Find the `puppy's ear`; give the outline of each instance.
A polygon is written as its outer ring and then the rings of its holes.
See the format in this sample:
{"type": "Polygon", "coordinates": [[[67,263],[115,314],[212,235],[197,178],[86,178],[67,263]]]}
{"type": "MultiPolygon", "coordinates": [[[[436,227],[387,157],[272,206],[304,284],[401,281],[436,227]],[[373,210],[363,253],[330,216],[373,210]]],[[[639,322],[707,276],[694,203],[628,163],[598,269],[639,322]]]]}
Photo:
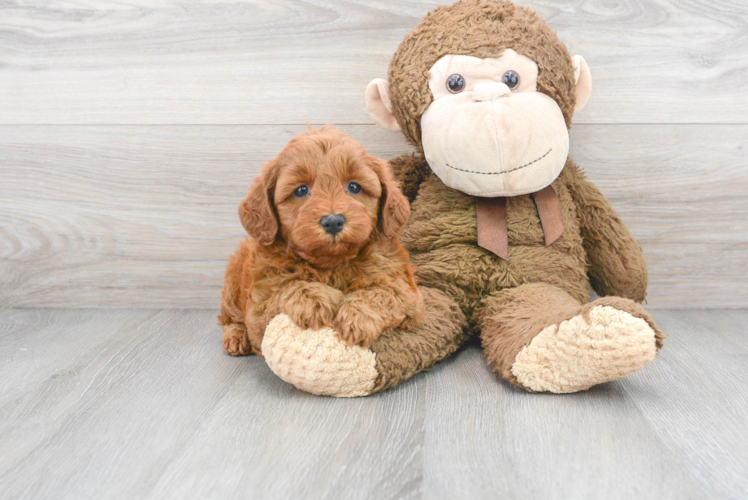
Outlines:
{"type": "Polygon", "coordinates": [[[410,215],[410,204],[397,185],[387,162],[372,157],[370,160],[372,167],[377,174],[381,183],[382,193],[380,200],[380,206],[379,221],[380,231],[388,238],[396,238],[402,228],[408,220],[410,215]]]}
{"type": "Polygon", "coordinates": [[[242,224],[249,235],[262,245],[269,245],[274,242],[278,234],[279,226],[272,198],[278,173],[278,165],[276,160],[272,160],[263,167],[261,172],[254,180],[245,199],[239,204],[239,216],[242,224]]]}

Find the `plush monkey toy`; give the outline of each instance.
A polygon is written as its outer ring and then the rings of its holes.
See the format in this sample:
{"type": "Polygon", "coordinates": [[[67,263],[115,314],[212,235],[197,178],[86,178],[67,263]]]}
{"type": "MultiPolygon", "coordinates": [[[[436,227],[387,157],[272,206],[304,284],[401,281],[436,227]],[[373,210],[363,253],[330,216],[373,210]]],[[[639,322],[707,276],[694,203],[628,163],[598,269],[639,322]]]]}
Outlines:
{"type": "Polygon", "coordinates": [[[411,203],[412,216],[401,236],[410,253],[428,310],[425,321],[414,332],[387,331],[368,349],[348,348],[336,339],[333,331],[304,332],[281,316],[269,324],[262,347],[269,365],[282,378],[309,392],[342,396],[366,395],[393,386],[449,355],[472,335],[480,335],[487,361],[502,378],[528,391],[570,393],[632,374],[653,361],[665,337],[639,303],[646,297],[647,271],[642,252],[611,205],[568,156],[571,115],[583,107],[592,89],[589,68],[580,56],[573,57],[546,23],[532,11],[499,0],[466,0],[431,11],[403,41],[390,63],[388,80],[375,79],[365,91],[368,108],[377,125],[403,133],[418,151],[391,161],[391,165],[411,203]],[[590,283],[601,298],[588,303],[590,283]]]}

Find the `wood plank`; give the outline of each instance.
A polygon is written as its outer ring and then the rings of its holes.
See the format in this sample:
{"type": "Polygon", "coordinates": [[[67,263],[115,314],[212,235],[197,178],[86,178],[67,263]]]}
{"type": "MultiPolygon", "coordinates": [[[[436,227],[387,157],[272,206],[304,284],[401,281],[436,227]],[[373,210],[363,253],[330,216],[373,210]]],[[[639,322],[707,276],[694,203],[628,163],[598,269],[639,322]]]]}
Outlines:
{"type": "Polygon", "coordinates": [[[573,128],[571,155],[609,198],[643,248],[650,272],[649,305],[660,308],[745,307],[748,303],[748,284],[742,279],[735,279],[748,264],[748,171],[745,167],[748,142],[748,128],[725,125],[708,127],[692,126],[582,126],[573,128]]]}
{"type": "MultiPolygon", "coordinates": [[[[236,207],[261,163],[273,157],[289,139],[304,129],[300,126],[81,126],[0,126],[0,307],[217,307],[226,262],[244,233],[237,220],[236,207]]],[[[744,166],[748,126],[675,125],[637,126],[575,126],[572,135],[572,156],[611,199],[644,249],[650,268],[650,305],[657,307],[740,307],[748,303],[748,286],[739,271],[748,267],[748,173],[744,166]]],[[[389,159],[409,148],[401,136],[370,126],[346,126],[342,129],[364,143],[373,154],[389,159]]]]}
{"type": "Polygon", "coordinates": [[[704,497],[727,498],[745,498],[748,494],[748,447],[748,400],[746,396],[745,381],[748,377],[748,310],[718,311],[690,310],[686,311],[657,311],[656,318],[660,327],[671,335],[658,359],[638,377],[624,380],[620,382],[660,439],[711,494],[704,497]],[[651,389],[658,386],[657,394],[651,389]]]}
{"type": "MultiPolygon", "coordinates": [[[[427,415],[424,448],[424,498],[437,499],[470,498],[474,499],[517,498],[594,498],[619,499],[642,498],[705,498],[710,497],[687,468],[660,440],[618,381],[572,395],[531,394],[501,382],[488,366],[480,349],[476,346],[464,350],[440,366],[438,376],[423,379],[427,415]]],[[[649,380],[641,395],[660,395],[655,381],[649,380]]]]}
{"type": "MultiPolygon", "coordinates": [[[[369,80],[385,76],[389,60],[402,39],[439,0],[374,1],[314,0],[240,0],[204,3],[182,0],[105,2],[88,0],[73,3],[54,2],[41,5],[7,2],[0,6],[0,124],[279,124],[333,121],[339,123],[370,124],[362,96],[369,80]]],[[[594,91],[588,106],[577,118],[577,123],[748,123],[748,38],[744,35],[748,6],[734,0],[703,2],[667,0],[595,0],[573,5],[565,0],[526,1],[547,20],[573,52],[583,54],[593,71],[594,91]]]]}
{"type": "Polygon", "coordinates": [[[655,319],[671,335],[657,361],[638,374],[582,393],[567,395],[528,394],[499,381],[487,366],[478,345],[472,344],[426,373],[380,395],[352,400],[317,397],[303,393],[276,378],[259,357],[233,358],[222,354],[215,311],[0,310],[0,376],[13,382],[0,385],[0,495],[4,498],[68,498],[120,496],[130,498],[448,498],[556,498],[727,499],[744,497],[748,487],[743,471],[748,467],[745,389],[748,311],[655,311],[655,319]]]}
{"type": "MultiPolygon", "coordinates": [[[[135,312],[124,310],[93,310],[82,312],[67,309],[51,310],[29,310],[11,309],[2,311],[0,326],[3,332],[0,347],[0,378],[6,386],[0,395],[0,406],[6,408],[35,387],[44,386],[60,377],[69,380],[71,375],[77,373],[81,367],[73,367],[73,361],[82,357],[89,361],[104,344],[112,342],[112,336],[126,329],[131,329],[134,321],[156,315],[156,310],[143,310],[135,312]],[[62,372],[61,367],[65,363],[71,363],[66,372],[62,372]],[[19,366],[28,366],[30,370],[19,370],[19,366]],[[66,339],[62,344],[55,341],[60,338],[66,339]]],[[[48,395],[45,400],[51,402],[52,397],[48,395]]]]}
{"type": "MultiPolygon", "coordinates": [[[[56,498],[107,497],[114,491],[124,497],[140,497],[137,491],[149,489],[149,479],[168,463],[172,455],[189,438],[194,429],[247,366],[223,355],[214,311],[125,311],[119,312],[65,311],[45,313],[54,315],[57,328],[47,328],[39,337],[46,342],[30,343],[27,355],[11,364],[10,369],[18,375],[38,369],[46,373],[8,403],[3,396],[1,437],[3,453],[0,471],[0,490],[5,498],[56,498]],[[108,314],[110,327],[101,318],[108,314]]],[[[3,349],[1,357],[7,359],[9,349],[3,349]]],[[[3,384],[2,395],[12,388],[3,384]]]]}
{"type": "Polygon", "coordinates": [[[420,498],[423,462],[422,453],[423,427],[422,397],[416,382],[406,383],[396,391],[361,399],[320,398],[303,393],[277,379],[266,366],[259,367],[253,359],[255,370],[246,372],[206,417],[175,459],[169,463],[150,494],[154,498],[256,498],[279,499],[315,498],[322,499],[385,499],[420,498]]]}
{"type": "MultiPolygon", "coordinates": [[[[306,127],[131,127],[3,127],[0,133],[0,246],[0,307],[44,306],[67,307],[118,305],[114,307],[202,307],[217,305],[226,261],[245,234],[235,212],[260,164],[275,155],[288,140],[306,127]]],[[[348,128],[351,133],[365,139],[371,151],[387,158],[406,148],[404,140],[394,134],[380,132],[372,126],[348,128]]]]}
{"type": "MultiPolygon", "coordinates": [[[[47,372],[39,380],[8,399],[9,385],[0,388],[0,443],[4,451],[0,469],[0,490],[5,498],[68,498],[120,496],[131,498],[308,498],[353,498],[405,498],[413,496],[420,474],[420,439],[422,415],[417,413],[419,397],[414,384],[385,396],[350,400],[312,397],[277,379],[259,357],[233,358],[222,353],[219,328],[215,323],[216,311],[82,311],[44,312],[58,328],[47,328],[40,342],[30,341],[27,356],[5,364],[15,347],[0,342],[0,366],[19,376],[42,364],[47,372]],[[110,315],[113,327],[102,335],[101,316],[110,315]],[[62,354],[53,359],[44,353],[56,350],[62,354]],[[123,319],[131,320],[125,328],[120,324],[123,319]]],[[[23,343],[30,340],[20,327],[13,341],[23,343]]],[[[0,311],[0,322],[15,312],[0,311]]],[[[35,318],[40,312],[25,312],[35,318]]]]}
{"type": "Polygon", "coordinates": [[[46,311],[7,311],[2,312],[2,324],[10,326],[11,332],[0,341],[0,378],[4,381],[0,397],[0,416],[5,425],[0,431],[0,448],[9,451],[0,455],[0,477],[9,472],[20,458],[33,451],[39,443],[58,430],[57,418],[63,418],[73,405],[92,389],[89,378],[99,373],[109,360],[105,354],[108,349],[117,349],[129,343],[138,323],[156,315],[158,311],[76,311],[68,310],[46,311]],[[13,319],[20,317],[30,322],[22,328],[13,319]]]}

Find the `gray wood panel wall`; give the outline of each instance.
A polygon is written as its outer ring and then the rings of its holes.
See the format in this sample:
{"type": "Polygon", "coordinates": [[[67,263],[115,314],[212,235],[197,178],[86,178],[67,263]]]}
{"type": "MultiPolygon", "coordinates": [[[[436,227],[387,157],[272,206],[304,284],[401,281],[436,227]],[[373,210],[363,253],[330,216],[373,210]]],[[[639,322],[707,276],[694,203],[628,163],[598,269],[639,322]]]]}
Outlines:
{"type": "MultiPolygon", "coordinates": [[[[235,210],[257,169],[308,124],[336,123],[375,154],[387,159],[410,149],[400,135],[379,130],[367,115],[362,93],[370,79],[386,75],[388,61],[403,36],[438,2],[377,0],[121,1],[84,1],[37,4],[0,2],[0,307],[217,307],[225,262],[243,234],[235,210]]],[[[543,15],[573,52],[583,54],[593,73],[593,92],[587,108],[576,117],[572,133],[572,155],[611,199],[641,244],[650,267],[649,304],[654,307],[744,307],[748,302],[748,157],[748,4],[735,0],[540,0],[526,3],[543,15]]]]}

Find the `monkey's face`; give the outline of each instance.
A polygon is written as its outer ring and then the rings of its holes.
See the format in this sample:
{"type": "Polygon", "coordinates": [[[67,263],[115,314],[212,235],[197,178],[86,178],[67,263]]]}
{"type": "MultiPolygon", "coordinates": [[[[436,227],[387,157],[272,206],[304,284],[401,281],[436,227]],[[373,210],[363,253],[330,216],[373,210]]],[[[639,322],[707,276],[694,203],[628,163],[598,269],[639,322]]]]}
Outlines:
{"type": "Polygon", "coordinates": [[[438,60],[430,69],[429,87],[434,99],[422,116],[421,123],[423,149],[430,167],[447,186],[474,196],[492,197],[528,194],[548,186],[561,172],[569,152],[569,138],[563,113],[557,103],[547,95],[537,92],[538,65],[533,61],[508,48],[499,58],[480,59],[463,55],[447,55],[438,60]]]}
{"type": "MultiPolygon", "coordinates": [[[[465,55],[446,55],[438,59],[429,69],[428,91],[431,95],[425,110],[420,117],[403,107],[417,108],[419,102],[398,97],[397,103],[391,99],[389,81],[374,79],[366,90],[367,108],[377,124],[389,130],[399,131],[403,122],[407,127],[404,131],[411,141],[422,149],[431,168],[447,186],[474,196],[486,197],[515,196],[536,192],[551,184],[564,167],[569,150],[567,120],[560,104],[549,95],[555,95],[563,100],[565,106],[575,102],[573,111],[579,111],[587,101],[591,88],[591,78],[587,64],[580,55],[563,61],[565,49],[558,41],[558,59],[545,61],[542,71],[547,72],[539,78],[539,67],[535,61],[508,48],[495,57],[481,58],[465,55]],[[415,136],[412,119],[420,120],[420,137],[415,136]],[[559,81],[555,92],[549,92],[548,81],[559,81]],[[398,109],[399,121],[393,112],[395,105],[398,109]]],[[[398,83],[400,90],[417,88],[417,77],[409,75],[398,83]]]]}

